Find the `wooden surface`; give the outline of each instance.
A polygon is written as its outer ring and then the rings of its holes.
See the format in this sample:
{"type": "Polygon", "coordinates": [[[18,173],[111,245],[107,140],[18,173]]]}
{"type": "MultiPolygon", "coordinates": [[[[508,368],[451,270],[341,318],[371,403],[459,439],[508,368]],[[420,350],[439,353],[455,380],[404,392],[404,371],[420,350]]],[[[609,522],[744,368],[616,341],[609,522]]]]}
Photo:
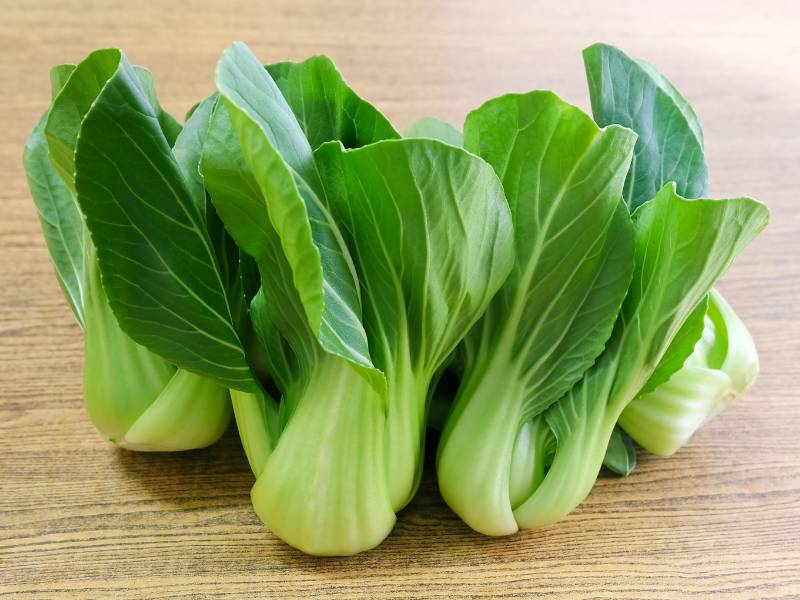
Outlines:
{"type": "Polygon", "coordinates": [[[92,0],[0,1],[0,527],[0,594],[28,598],[193,598],[208,597],[445,598],[468,597],[647,598],[800,598],[800,408],[798,401],[800,262],[800,77],[800,6],[791,2],[591,2],[505,3],[393,1],[380,4],[345,0],[182,2],[180,11],[146,0],[113,4],[92,0]],[[761,354],[762,373],[755,387],[670,460],[642,456],[639,469],[628,479],[602,478],[589,498],[568,520],[546,529],[495,540],[472,533],[441,503],[430,468],[419,495],[401,515],[392,537],[374,551],[349,559],[314,559],[290,549],[263,529],[250,506],[248,492],[252,478],[233,431],[212,449],[176,455],[146,455],[120,451],[99,439],[81,406],[82,340],[54,279],[21,168],[23,142],[48,101],[48,69],[54,63],[76,61],[95,46],[122,46],[133,60],[154,70],[165,106],[179,114],[211,89],[216,58],[232,39],[245,39],[264,61],[302,58],[315,53],[330,53],[353,85],[401,126],[427,113],[460,123],[468,109],[503,91],[553,88],[568,100],[588,108],[580,51],[593,40],[609,41],[658,65],[691,100],[704,123],[714,196],[749,194],[771,205],[772,225],[741,258],[719,286],[753,332],[761,354]]]}

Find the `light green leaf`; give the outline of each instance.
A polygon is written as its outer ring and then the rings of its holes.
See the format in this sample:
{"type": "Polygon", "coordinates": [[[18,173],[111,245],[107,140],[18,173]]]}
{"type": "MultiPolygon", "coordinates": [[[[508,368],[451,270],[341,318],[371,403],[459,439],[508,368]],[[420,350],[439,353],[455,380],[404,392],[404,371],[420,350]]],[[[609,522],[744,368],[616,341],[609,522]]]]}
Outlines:
{"type": "Polygon", "coordinates": [[[617,419],[646,383],[690,314],[737,255],[768,224],[769,212],[765,206],[749,198],[725,200],[687,200],[676,194],[674,185],[668,184],[649,202],[641,206],[633,215],[636,236],[634,276],[613,334],[603,354],[578,384],[545,414],[558,440],[557,451],[552,465],[541,485],[514,513],[521,527],[542,527],[561,519],[586,497],[594,483],[617,419]]]}
{"type": "Polygon", "coordinates": [[[702,197],[707,191],[707,166],[704,158],[702,134],[694,113],[677,91],[648,64],[632,59],[616,48],[602,44],[595,44],[583,50],[594,118],[602,126],[616,123],[630,128],[639,134],[630,171],[626,181],[624,197],[632,210],[651,198],[666,182],[675,181],[679,195],[690,198],[702,197]]]}
{"type": "Polygon", "coordinates": [[[450,124],[444,121],[431,117],[424,117],[410,124],[406,129],[404,133],[404,137],[409,138],[423,138],[436,139],[454,146],[464,147],[464,136],[460,131],[450,124]]]}
{"type": "Polygon", "coordinates": [[[352,250],[365,301],[364,318],[374,362],[386,374],[388,385],[387,462],[393,507],[398,510],[409,500],[420,474],[422,437],[431,381],[470,326],[480,317],[492,296],[507,276],[513,262],[512,226],[509,212],[499,181],[488,164],[460,149],[432,140],[407,139],[381,142],[346,152],[340,144],[325,144],[315,153],[328,187],[332,208],[352,250]]]}
{"type": "Polygon", "coordinates": [[[555,437],[543,414],[522,423],[517,435],[512,454],[510,471],[509,496],[512,507],[516,507],[529,497],[542,481],[551,463],[556,447],[555,437]]]}
{"type": "Polygon", "coordinates": [[[758,373],[758,357],[753,340],[746,328],[730,306],[718,292],[712,290],[701,338],[681,369],[675,372],[668,381],[633,400],[620,415],[619,422],[634,439],[649,451],[661,456],[670,456],[686,443],[697,430],[752,384],[758,373]]]}
{"type": "MultiPolygon", "coordinates": [[[[366,337],[360,320],[361,306],[354,270],[346,247],[326,207],[325,195],[308,140],[277,86],[258,60],[243,43],[235,43],[227,49],[218,65],[216,78],[219,91],[242,149],[242,153],[263,198],[261,207],[250,202],[242,214],[259,228],[269,220],[277,233],[310,326],[325,350],[365,367],[371,367],[366,337]]],[[[265,237],[253,235],[252,226],[239,230],[226,220],[226,224],[237,242],[260,263],[265,249],[257,247],[265,237]]]]}
{"type": "Polygon", "coordinates": [[[314,56],[300,63],[282,62],[268,65],[267,70],[292,110],[312,149],[328,141],[339,141],[350,149],[385,139],[395,139],[400,137],[389,121],[371,104],[359,96],[348,85],[330,58],[326,56],[314,56]]]}
{"type": "Polygon", "coordinates": [[[54,100],[69,78],[77,65],[71,64],[61,64],[53,67],[50,72],[51,92],[51,100],[54,100]]]}
{"type": "Polygon", "coordinates": [[[84,248],[84,225],[77,203],[67,187],[51,167],[48,157],[47,142],[44,133],[47,112],[40,119],[26,144],[23,156],[23,161],[27,176],[29,187],[36,206],[43,233],[58,281],[73,313],[80,326],[84,327],[85,315],[83,307],[85,293],[83,260],[84,248]]]}
{"type": "Polygon", "coordinates": [[[194,198],[134,70],[118,50],[95,51],[78,66],[55,101],[46,128],[52,162],[74,186],[97,252],[106,294],[122,329],[134,340],[181,367],[207,375],[229,387],[246,390],[257,389],[246,361],[203,214],[194,198]]]}
{"type": "MultiPolygon", "coordinates": [[[[688,319],[681,330],[689,335],[678,334],[638,399],[624,411],[622,418],[630,430],[636,432],[640,444],[662,455],[672,454],[713,411],[707,407],[721,405],[719,395],[732,394],[737,387],[728,385],[726,375],[712,369],[703,371],[705,376],[695,366],[682,364],[706,360],[695,355],[703,349],[694,347],[703,332],[705,310],[688,319]]],[[[649,78],[648,87],[656,86],[663,93],[653,109],[660,112],[654,116],[646,111],[638,112],[642,98],[628,95],[628,105],[593,102],[596,119],[625,122],[625,115],[637,114],[630,125],[642,136],[650,140],[649,148],[659,148],[662,154],[650,153],[661,168],[652,171],[642,184],[658,187],[664,183],[664,173],[669,171],[671,165],[676,165],[671,175],[678,183],[678,192],[690,196],[704,192],[707,185],[707,172],[697,168],[694,162],[682,160],[683,147],[672,143],[673,139],[695,137],[692,148],[699,146],[702,155],[703,135],[699,120],[690,105],[670,82],[651,65],[641,60],[635,60],[642,78],[649,78]]],[[[611,88],[621,88],[628,85],[632,62],[616,50],[605,48],[604,53],[617,54],[622,58],[607,61],[602,67],[611,88]]],[[[706,331],[710,319],[706,316],[706,331]]]]}
{"type": "Polygon", "coordinates": [[[692,353],[695,346],[702,336],[708,303],[708,297],[704,297],[687,318],[665,352],[657,367],[639,393],[645,394],[655,389],[660,385],[669,380],[672,375],[681,368],[686,360],[692,353]]]}
{"type": "Polygon", "coordinates": [[[433,140],[384,141],[360,149],[347,151],[335,143],[322,146],[316,155],[331,191],[332,209],[353,251],[365,300],[365,317],[377,364],[388,373],[394,370],[399,356],[409,350],[411,363],[422,367],[431,378],[472,323],[476,320],[508,273],[513,260],[510,215],[498,180],[487,164],[461,150],[433,140]]]}
{"type": "Polygon", "coordinates": [[[465,148],[488,160],[502,180],[514,222],[516,257],[513,270],[480,322],[469,334],[463,344],[464,375],[458,396],[439,445],[438,470],[440,488],[447,503],[476,530],[491,534],[508,534],[517,529],[509,494],[513,447],[523,422],[536,416],[565,394],[603,350],[625,295],[633,268],[633,227],[621,195],[636,137],[631,131],[615,125],[601,131],[588,115],[548,91],[495,98],[468,115],[465,125],[465,148]]]}
{"type": "Polygon", "coordinates": [[[589,116],[547,91],[496,98],[469,114],[465,124],[466,148],[487,160],[502,180],[514,223],[516,259],[512,273],[492,303],[483,322],[465,339],[468,357],[475,356],[486,343],[494,347],[488,354],[503,354],[499,359],[513,362],[523,376],[525,414],[537,414],[562,395],[575,383],[604,347],[629,284],[633,266],[633,228],[619,198],[637,136],[618,125],[599,130],[589,116]]]}

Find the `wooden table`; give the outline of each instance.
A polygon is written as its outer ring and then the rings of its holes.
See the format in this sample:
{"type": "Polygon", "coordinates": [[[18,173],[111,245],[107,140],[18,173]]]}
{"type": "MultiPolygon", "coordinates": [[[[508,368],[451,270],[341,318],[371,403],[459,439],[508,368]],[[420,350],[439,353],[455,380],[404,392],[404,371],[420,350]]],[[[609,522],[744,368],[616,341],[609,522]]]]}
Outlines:
{"type": "Polygon", "coordinates": [[[260,2],[191,0],[178,10],[150,0],[120,3],[80,0],[0,1],[0,410],[0,594],[28,598],[334,597],[338,598],[507,597],[606,598],[800,598],[800,408],[798,401],[800,346],[800,77],[800,8],[790,2],[596,2],[504,3],[336,0],[260,2]],[[213,449],[173,455],[135,454],[115,449],[96,435],[81,406],[82,341],[53,276],[20,163],[23,142],[48,100],[48,69],[53,63],[77,61],[95,46],[122,46],[133,60],[154,70],[164,104],[179,115],[212,87],[214,62],[231,39],[245,39],[265,62],[330,53],[356,89],[375,102],[400,126],[427,113],[457,122],[482,101],[505,91],[552,87],[568,100],[588,108],[580,50],[594,40],[610,41],[657,64],[685,92],[704,121],[714,196],[750,194],[771,205],[773,222],[719,285],[752,331],[761,353],[762,373],[757,385],[670,460],[641,456],[639,469],[627,480],[603,476],[588,500],[566,521],[546,529],[495,540],[472,533],[440,501],[430,467],[418,497],[400,516],[395,532],[378,549],[350,559],[316,559],[295,552],[264,530],[250,506],[248,491],[253,480],[233,430],[213,449]]]}

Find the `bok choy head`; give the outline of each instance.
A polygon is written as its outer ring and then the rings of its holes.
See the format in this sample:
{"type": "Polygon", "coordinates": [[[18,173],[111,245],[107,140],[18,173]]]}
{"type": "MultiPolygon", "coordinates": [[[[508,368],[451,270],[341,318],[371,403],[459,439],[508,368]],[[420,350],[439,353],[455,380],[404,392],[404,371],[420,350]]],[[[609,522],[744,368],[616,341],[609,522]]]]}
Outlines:
{"type": "Polygon", "coordinates": [[[516,260],[511,274],[481,320],[465,339],[461,349],[462,381],[440,441],[437,468],[440,489],[447,503],[471,526],[480,532],[497,535],[512,533],[519,528],[512,510],[528,490],[512,488],[512,473],[521,469],[542,474],[549,444],[546,428],[529,423],[567,392],[602,351],[628,287],[633,266],[633,226],[620,196],[637,136],[619,125],[600,130],[588,115],[549,92],[507,95],[490,101],[468,115],[464,128],[465,147],[487,160],[501,177],[511,209],[515,230],[516,260]],[[514,458],[517,440],[528,442],[534,455],[514,458]]]}
{"type": "MultiPolygon", "coordinates": [[[[261,436],[254,432],[245,445],[260,446],[253,502],[265,524],[291,544],[317,554],[349,554],[378,544],[392,527],[396,512],[408,502],[419,481],[429,387],[449,354],[483,310],[510,270],[513,254],[510,217],[500,184],[488,164],[462,150],[437,142],[388,139],[375,141],[375,126],[356,123],[357,138],[320,134],[309,127],[330,128],[309,117],[297,118],[294,93],[281,89],[246,47],[234,43],[220,61],[216,76],[220,96],[204,150],[202,171],[216,208],[240,247],[257,260],[263,286],[251,305],[254,325],[266,348],[271,372],[282,395],[272,428],[267,417],[261,436]],[[322,143],[314,152],[311,140],[322,143]]],[[[370,109],[351,114],[380,122],[370,109]]],[[[240,398],[252,408],[259,403],[254,398],[240,398]]],[[[383,127],[385,138],[397,137],[393,131],[383,127]]]]}
{"type": "MultiPolygon", "coordinates": [[[[183,450],[206,446],[214,442],[226,430],[231,414],[227,390],[212,380],[176,367],[173,363],[155,354],[124,333],[110,307],[98,264],[96,247],[87,230],[76,198],[74,154],[81,123],[88,105],[85,97],[77,107],[75,100],[88,92],[86,84],[97,66],[104,63],[109,53],[95,53],[76,69],[74,65],[61,65],[52,70],[53,105],[40,119],[25,148],[24,161],[30,187],[39,215],[44,235],[59,282],[84,334],[84,395],[86,409],[94,425],[104,437],[125,448],[150,451],[183,450]],[[48,152],[50,142],[54,151],[48,152]]],[[[187,146],[187,137],[181,133],[181,126],[157,103],[151,73],[140,67],[133,67],[132,84],[145,99],[148,108],[159,121],[170,141],[179,146],[187,146]]]]}
{"type": "MultiPolygon", "coordinates": [[[[756,349],[745,326],[719,292],[713,289],[708,300],[684,326],[641,395],[621,414],[620,423],[641,446],[659,455],[671,455],[689,439],[696,430],[729,402],[748,388],[758,374],[758,361],[756,349]]],[[[649,63],[629,57],[617,48],[596,43],[583,52],[595,120],[602,124],[619,123],[629,127],[640,135],[635,151],[635,160],[626,182],[625,197],[631,207],[637,206],[645,196],[669,181],[674,181],[678,193],[689,198],[705,195],[708,185],[708,171],[704,155],[702,128],[694,110],[673,85],[649,63]]]]}

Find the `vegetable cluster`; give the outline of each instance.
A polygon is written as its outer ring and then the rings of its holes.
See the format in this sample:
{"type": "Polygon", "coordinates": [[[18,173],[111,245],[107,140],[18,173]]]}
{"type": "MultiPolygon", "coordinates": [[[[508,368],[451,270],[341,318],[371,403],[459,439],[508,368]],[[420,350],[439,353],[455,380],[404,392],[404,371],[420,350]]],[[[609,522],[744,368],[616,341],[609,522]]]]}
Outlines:
{"type": "Polygon", "coordinates": [[[224,432],[233,413],[254,478],[252,505],[265,525],[286,542],[310,554],[341,555],[367,550],[383,541],[419,485],[427,425],[442,429],[435,461],[440,489],[448,505],[475,530],[494,536],[553,523],[568,515],[589,493],[603,464],[622,475],[634,470],[637,445],[659,455],[672,455],[708,419],[751,384],[758,371],[756,350],[746,328],[713,285],[737,255],[768,223],[767,207],[749,198],[709,200],[701,125],[688,103],[654,67],[603,44],[584,50],[594,119],[549,91],[503,95],[470,112],[461,131],[430,117],[413,124],[402,137],[377,109],[351,89],[328,57],[263,65],[245,45],[233,43],[216,66],[216,91],[192,107],[182,125],[158,103],[151,74],[114,49],[94,51],[77,65],[60,65],[51,72],[53,99],[25,147],[24,164],[59,283],[85,336],[84,390],[87,412],[102,436],[131,450],[185,450],[210,445],[224,432]],[[439,381],[458,381],[454,396],[439,381]]]}

